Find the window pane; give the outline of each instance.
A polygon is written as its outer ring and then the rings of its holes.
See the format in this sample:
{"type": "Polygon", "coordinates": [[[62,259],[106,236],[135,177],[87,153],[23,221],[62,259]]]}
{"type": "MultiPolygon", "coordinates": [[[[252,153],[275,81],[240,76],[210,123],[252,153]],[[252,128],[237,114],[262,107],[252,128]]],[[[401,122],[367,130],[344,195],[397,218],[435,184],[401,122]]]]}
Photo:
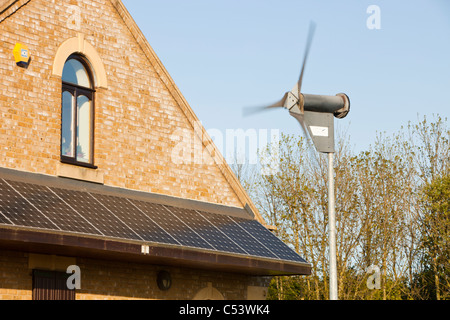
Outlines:
{"type": "Polygon", "coordinates": [[[88,74],[81,62],[75,59],[71,59],[66,62],[63,70],[62,79],[63,81],[79,85],[85,87],[89,88],[91,87],[88,74]]]}
{"type": "Polygon", "coordinates": [[[78,126],[77,135],[77,161],[86,163],[90,163],[91,155],[90,156],[91,150],[91,104],[89,99],[85,96],[77,96],[77,111],[78,117],[77,122],[78,126]]]}
{"type": "Polygon", "coordinates": [[[74,138],[74,106],[73,104],[74,100],[72,95],[68,91],[64,91],[62,101],[62,128],[61,147],[62,145],[61,151],[63,156],[72,157],[74,156],[74,150],[73,146],[74,138]]]}

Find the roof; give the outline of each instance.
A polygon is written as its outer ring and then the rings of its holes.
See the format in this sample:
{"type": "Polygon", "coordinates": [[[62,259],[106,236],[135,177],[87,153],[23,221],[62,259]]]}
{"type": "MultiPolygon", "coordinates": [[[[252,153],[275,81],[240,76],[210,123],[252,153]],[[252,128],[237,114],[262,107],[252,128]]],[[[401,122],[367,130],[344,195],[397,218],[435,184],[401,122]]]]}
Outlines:
{"type": "Polygon", "coordinates": [[[310,274],[311,265],[252,217],[248,210],[134,191],[67,179],[22,172],[0,168],[0,246],[56,254],[99,257],[133,260],[144,262],[237,272],[255,275],[277,275],[310,274]]]}

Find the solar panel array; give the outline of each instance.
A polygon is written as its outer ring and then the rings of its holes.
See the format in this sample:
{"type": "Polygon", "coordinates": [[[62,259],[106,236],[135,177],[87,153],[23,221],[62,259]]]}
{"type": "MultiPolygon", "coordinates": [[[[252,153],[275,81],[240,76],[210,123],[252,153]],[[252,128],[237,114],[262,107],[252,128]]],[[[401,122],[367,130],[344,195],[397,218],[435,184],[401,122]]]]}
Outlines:
{"type": "Polygon", "coordinates": [[[36,228],[40,229],[139,241],[195,248],[235,254],[299,262],[307,262],[257,221],[190,209],[181,208],[139,200],[84,191],[70,190],[15,181],[0,179],[0,225],[36,228]]]}

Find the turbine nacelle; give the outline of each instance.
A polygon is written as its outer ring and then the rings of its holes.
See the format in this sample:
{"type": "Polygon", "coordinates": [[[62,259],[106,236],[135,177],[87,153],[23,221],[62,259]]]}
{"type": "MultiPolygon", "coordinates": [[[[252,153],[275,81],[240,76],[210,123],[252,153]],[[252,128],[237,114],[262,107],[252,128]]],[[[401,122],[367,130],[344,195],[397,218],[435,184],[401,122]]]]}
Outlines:
{"type": "Polygon", "coordinates": [[[281,100],[271,105],[262,107],[252,108],[245,113],[247,114],[266,110],[274,108],[285,108],[300,124],[304,132],[306,137],[311,137],[317,150],[324,153],[330,153],[334,152],[334,118],[342,119],[346,117],[350,110],[350,99],[346,94],[340,93],[334,96],[326,95],[302,94],[301,90],[306,64],[310,49],[315,29],[315,24],[311,23],[302,67],[299,80],[291,91],[286,93],[281,100]]]}
{"type": "Polygon", "coordinates": [[[297,83],[293,90],[287,93],[283,107],[291,113],[297,114],[302,114],[307,111],[326,113],[332,113],[336,118],[341,119],[345,118],[348,114],[350,110],[350,99],[346,94],[340,93],[335,96],[324,95],[304,94],[303,93],[297,94],[300,91],[298,83],[297,83]]]}

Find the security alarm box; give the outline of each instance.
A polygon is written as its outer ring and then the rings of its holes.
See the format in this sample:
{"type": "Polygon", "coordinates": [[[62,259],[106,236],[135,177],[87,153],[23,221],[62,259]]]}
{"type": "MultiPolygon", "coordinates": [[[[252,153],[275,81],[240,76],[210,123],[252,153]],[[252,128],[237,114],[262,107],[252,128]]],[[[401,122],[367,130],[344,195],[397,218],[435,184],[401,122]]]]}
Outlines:
{"type": "Polygon", "coordinates": [[[30,54],[29,50],[27,46],[23,44],[17,43],[13,51],[14,57],[17,65],[21,67],[27,67],[29,63],[30,59],[30,54]]]}

